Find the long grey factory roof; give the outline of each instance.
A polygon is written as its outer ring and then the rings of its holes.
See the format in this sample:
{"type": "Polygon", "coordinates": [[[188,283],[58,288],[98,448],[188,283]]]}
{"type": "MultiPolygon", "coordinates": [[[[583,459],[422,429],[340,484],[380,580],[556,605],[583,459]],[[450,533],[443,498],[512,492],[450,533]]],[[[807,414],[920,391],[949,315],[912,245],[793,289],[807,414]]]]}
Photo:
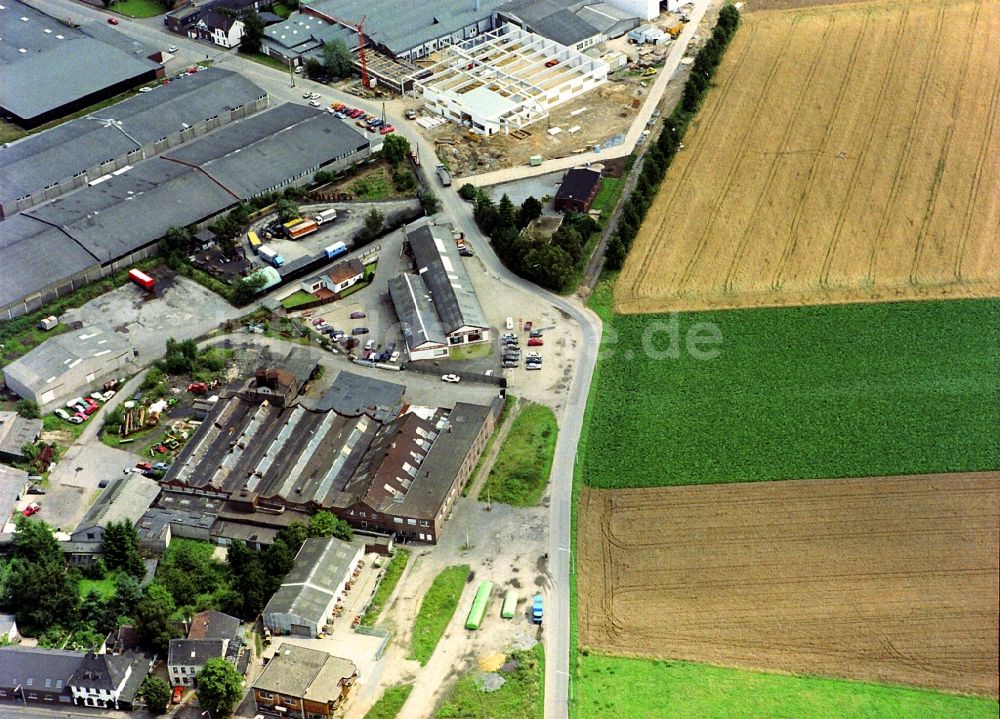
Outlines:
{"type": "Polygon", "coordinates": [[[351,571],[353,559],[364,544],[363,540],[357,539],[347,542],[334,537],[317,537],[306,540],[296,555],[293,567],[286,575],[281,586],[264,608],[264,614],[289,614],[309,619],[318,625],[322,624],[326,610],[335,597],[335,593],[351,571]]]}
{"type": "Polygon", "coordinates": [[[405,516],[433,520],[443,504],[452,485],[475,440],[493,409],[489,406],[458,402],[448,415],[447,422],[438,435],[420,466],[415,478],[400,504],[394,505],[393,512],[405,516]]]}
{"type": "Polygon", "coordinates": [[[22,139],[0,148],[0,167],[5,168],[0,178],[0,200],[6,201],[30,194],[96,166],[110,158],[121,157],[134,150],[197,123],[254,101],[267,93],[239,74],[216,68],[209,69],[139,94],[96,112],[22,139]],[[116,121],[113,127],[108,120],[116,121]]]}
{"type": "Polygon", "coordinates": [[[412,351],[430,343],[446,345],[447,339],[430,298],[428,291],[421,277],[407,274],[389,280],[388,288],[395,310],[400,321],[407,346],[412,351]]]}
{"type": "Polygon", "coordinates": [[[354,153],[368,146],[371,142],[352,127],[329,114],[310,107],[288,103],[258,114],[247,120],[226,126],[205,137],[166,153],[164,157],[198,166],[217,182],[242,199],[247,199],[312,167],[328,160],[354,153]]]}
{"type": "Polygon", "coordinates": [[[368,0],[319,0],[308,3],[308,7],[329,17],[337,17],[352,22],[359,22],[365,17],[364,34],[375,42],[384,46],[395,54],[403,53],[419,45],[456,32],[467,26],[490,17],[496,9],[505,4],[509,0],[422,0],[418,2],[372,2],[368,0]]]}
{"type": "Polygon", "coordinates": [[[450,234],[437,225],[424,224],[416,228],[406,228],[406,236],[412,250],[417,270],[429,291],[433,305],[444,330],[449,333],[455,331],[464,326],[488,328],[488,323],[462,259],[450,234]]]}
{"type": "Polygon", "coordinates": [[[122,351],[131,347],[130,343],[122,336],[113,331],[109,325],[95,324],[73,331],[51,337],[21,357],[8,364],[4,369],[4,373],[15,376],[26,385],[42,388],[51,380],[61,375],[69,366],[75,366],[77,362],[101,357],[111,351],[122,351]]]}
{"type": "MultiPolygon", "coordinates": [[[[369,143],[365,138],[331,115],[298,105],[282,105],[228,125],[161,156],[142,161],[122,173],[20,213],[60,229],[103,264],[158,240],[170,226],[187,226],[222,211],[239,201],[264,191],[325,162],[369,143]]],[[[75,273],[80,263],[76,255],[68,273],[30,263],[45,280],[44,286],[75,273]]],[[[9,225],[16,217],[3,223],[4,235],[9,225]]]]}
{"type": "Polygon", "coordinates": [[[605,2],[589,4],[576,11],[576,15],[603,33],[620,22],[633,19],[638,26],[641,18],[634,14],[611,5],[605,2]]]}
{"type": "Polygon", "coordinates": [[[159,68],[157,63],[133,56],[111,45],[89,37],[65,40],[58,48],[39,53],[27,54],[24,59],[6,65],[4,69],[5,79],[0,85],[0,107],[21,118],[30,119],[119,83],[131,80],[139,81],[141,76],[159,68]]]}
{"type": "Polygon", "coordinates": [[[568,9],[562,9],[535,22],[532,26],[533,31],[541,35],[565,46],[571,47],[582,41],[592,37],[600,31],[568,9]]]}
{"type": "Polygon", "coordinates": [[[73,276],[96,264],[95,258],[80,245],[58,229],[22,215],[16,215],[0,224],[0,307],[4,307],[41,290],[56,281],[73,276]],[[44,263],[37,262],[39,257],[46,258],[44,263]]]}
{"type": "Polygon", "coordinates": [[[0,11],[0,36],[3,40],[0,44],[0,64],[19,62],[26,58],[28,54],[43,53],[57,48],[70,40],[87,37],[84,33],[78,29],[68,27],[58,20],[18,0],[8,0],[3,3],[4,9],[0,11]]]}

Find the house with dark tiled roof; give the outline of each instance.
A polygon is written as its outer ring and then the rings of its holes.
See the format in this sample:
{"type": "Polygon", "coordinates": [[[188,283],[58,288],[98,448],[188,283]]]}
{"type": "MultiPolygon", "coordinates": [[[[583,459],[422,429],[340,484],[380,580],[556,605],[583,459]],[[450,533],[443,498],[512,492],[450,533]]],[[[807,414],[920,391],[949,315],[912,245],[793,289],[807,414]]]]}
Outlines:
{"type": "Polygon", "coordinates": [[[121,710],[132,709],[137,693],[149,669],[149,659],[137,654],[110,655],[18,646],[14,647],[0,647],[0,708],[5,701],[20,704],[36,703],[54,707],[63,707],[72,705],[121,710]]]}
{"type": "Polygon", "coordinates": [[[212,610],[206,610],[193,616],[187,624],[186,639],[172,639],[169,644],[167,666],[171,686],[196,686],[196,674],[210,658],[225,658],[236,665],[243,645],[239,633],[240,620],[224,613],[212,610]]]}

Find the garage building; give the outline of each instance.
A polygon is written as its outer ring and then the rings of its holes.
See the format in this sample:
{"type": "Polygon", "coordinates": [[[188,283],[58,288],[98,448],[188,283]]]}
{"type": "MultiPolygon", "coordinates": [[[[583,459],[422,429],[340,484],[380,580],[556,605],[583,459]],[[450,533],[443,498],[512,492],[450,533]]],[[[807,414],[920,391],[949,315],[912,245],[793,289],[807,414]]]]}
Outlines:
{"type": "Polygon", "coordinates": [[[275,634],[317,637],[328,622],[334,607],[340,597],[364,553],[364,542],[356,539],[349,543],[335,537],[307,539],[297,553],[292,569],[285,577],[281,586],[266,605],[263,614],[263,624],[275,634]]]}

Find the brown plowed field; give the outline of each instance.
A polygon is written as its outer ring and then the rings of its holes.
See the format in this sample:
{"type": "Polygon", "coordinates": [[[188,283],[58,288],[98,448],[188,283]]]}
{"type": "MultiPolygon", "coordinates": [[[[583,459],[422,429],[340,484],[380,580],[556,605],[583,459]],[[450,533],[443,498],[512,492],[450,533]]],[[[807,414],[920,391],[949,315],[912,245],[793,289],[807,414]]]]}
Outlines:
{"type": "Polygon", "coordinates": [[[727,665],[906,684],[998,696],[998,532],[1000,528],[1000,473],[983,473],[716,485],[630,490],[582,490],[578,527],[579,643],[607,652],[681,659],[727,665]]]}
{"type": "Polygon", "coordinates": [[[891,0],[879,2],[749,14],[735,36],[704,105],[664,181],[617,282],[614,308],[623,313],[1000,295],[1000,46],[1000,3],[993,0],[891,0]]]}

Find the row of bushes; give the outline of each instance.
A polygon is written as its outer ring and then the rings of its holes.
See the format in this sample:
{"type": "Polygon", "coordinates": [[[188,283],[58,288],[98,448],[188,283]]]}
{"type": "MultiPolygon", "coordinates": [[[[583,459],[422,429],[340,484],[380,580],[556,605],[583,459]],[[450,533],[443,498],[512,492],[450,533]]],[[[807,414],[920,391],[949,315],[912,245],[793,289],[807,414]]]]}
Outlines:
{"type": "Polygon", "coordinates": [[[684,88],[683,97],[667,120],[655,143],[646,151],[638,184],[624,202],[616,230],[609,242],[606,254],[606,267],[614,271],[621,268],[669,166],[677,152],[690,121],[699,108],[726,49],[740,22],[739,12],[733,5],[726,5],[720,12],[717,24],[710,38],[698,53],[684,88]]]}

